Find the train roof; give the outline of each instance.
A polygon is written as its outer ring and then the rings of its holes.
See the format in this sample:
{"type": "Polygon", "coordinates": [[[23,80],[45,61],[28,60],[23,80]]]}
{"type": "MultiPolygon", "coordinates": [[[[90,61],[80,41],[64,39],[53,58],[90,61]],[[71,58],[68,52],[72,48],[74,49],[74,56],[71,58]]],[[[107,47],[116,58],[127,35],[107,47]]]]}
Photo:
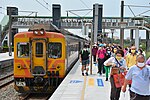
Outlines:
{"type": "Polygon", "coordinates": [[[53,32],[62,33],[64,35],[76,37],[82,39],[87,40],[85,38],[81,37],[70,32],[64,29],[59,29],[54,25],[52,23],[50,24],[36,24],[29,28],[29,31],[40,30],[44,30],[48,32],[53,32]]]}
{"type": "Polygon", "coordinates": [[[56,32],[60,33],[60,31],[55,25],[51,24],[34,24],[34,25],[30,27],[28,31],[40,30],[44,30],[50,32],[56,32]]]}

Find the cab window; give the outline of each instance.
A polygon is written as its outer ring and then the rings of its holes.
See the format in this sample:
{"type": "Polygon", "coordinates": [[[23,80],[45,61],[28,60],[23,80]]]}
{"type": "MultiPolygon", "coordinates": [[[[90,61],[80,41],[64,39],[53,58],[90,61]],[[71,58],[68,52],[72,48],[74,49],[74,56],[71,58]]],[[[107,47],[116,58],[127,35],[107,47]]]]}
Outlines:
{"type": "Polygon", "coordinates": [[[36,45],[36,57],[43,57],[43,43],[41,42],[37,42],[36,45]]]}
{"type": "Polygon", "coordinates": [[[49,58],[53,58],[56,59],[57,58],[61,58],[62,54],[62,44],[60,43],[56,43],[52,42],[48,44],[48,56],[49,58]]]}
{"type": "Polygon", "coordinates": [[[17,56],[20,57],[29,57],[29,43],[25,42],[21,42],[17,44],[17,56]]]}

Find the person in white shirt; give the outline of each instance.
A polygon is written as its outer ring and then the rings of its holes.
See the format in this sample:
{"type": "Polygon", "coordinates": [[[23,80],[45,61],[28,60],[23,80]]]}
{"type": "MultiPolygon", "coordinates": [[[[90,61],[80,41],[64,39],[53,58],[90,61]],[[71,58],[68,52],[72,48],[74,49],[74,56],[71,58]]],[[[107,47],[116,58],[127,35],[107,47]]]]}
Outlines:
{"type": "Polygon", "coordinates": [[[107,66],[111,66],[112,67],[111,72],[110,80],[111,86],[111,91],[110,100],[119,100],[120,97],[121,87],[117,88],[116,89],[113,77],[113,70],[112,72],[113,68],[119,68],[123,70],[125,70],[127,68],[125,59],[124,58],[124,54],[123,50],[117,50],[116,55],[115,56],[110,58],[104,62],[104,65],[107,66]]]}
{"type": "Polygon", "coordinates": [[[132,82],[130,90],[130,100],[150,100],[150,67],[145,64],[145,60],[144,55],[141,55],[141,54],[137,56],[137,64],[132,66],[131,67],[128,72],[126,76],[125,75],[125,80],[124,84],[122,88],[122,91],[124,92],[126,91],[127,83],[128,85],[128,80],[132,80],[132,82]]]}

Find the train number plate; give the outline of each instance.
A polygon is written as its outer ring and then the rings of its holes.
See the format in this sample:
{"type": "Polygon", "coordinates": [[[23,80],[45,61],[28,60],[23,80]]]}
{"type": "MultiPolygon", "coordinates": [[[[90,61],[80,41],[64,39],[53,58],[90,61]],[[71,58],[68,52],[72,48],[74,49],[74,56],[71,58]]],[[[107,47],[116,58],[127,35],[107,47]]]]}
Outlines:
{"type": "Polygon", "coordinates": [[[16,85],[19,86],[26,86],[25,82],[16,82],[16,85]]]}

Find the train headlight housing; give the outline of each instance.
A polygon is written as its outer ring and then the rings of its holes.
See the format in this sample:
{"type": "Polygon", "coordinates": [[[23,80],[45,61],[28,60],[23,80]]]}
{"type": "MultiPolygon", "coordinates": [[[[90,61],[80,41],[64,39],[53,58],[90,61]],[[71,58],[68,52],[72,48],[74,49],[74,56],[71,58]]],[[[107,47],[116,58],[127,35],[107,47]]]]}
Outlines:
{"type": "Polygon", "coordinates": [[[34,31],[34,34],[37,35],[38,35],[38,31],[34,31]]]}
{"type": "Polygon", "coordinates": [[[33,34],[38,35],[44,35],[45,31],[43,30],[35,30],[34,29],[33,34]]]}
{"type": "Polygon", "coordinates": [[[43,35],[44,33],[44,31],[40,31],[40,34],[43,35]]]}

